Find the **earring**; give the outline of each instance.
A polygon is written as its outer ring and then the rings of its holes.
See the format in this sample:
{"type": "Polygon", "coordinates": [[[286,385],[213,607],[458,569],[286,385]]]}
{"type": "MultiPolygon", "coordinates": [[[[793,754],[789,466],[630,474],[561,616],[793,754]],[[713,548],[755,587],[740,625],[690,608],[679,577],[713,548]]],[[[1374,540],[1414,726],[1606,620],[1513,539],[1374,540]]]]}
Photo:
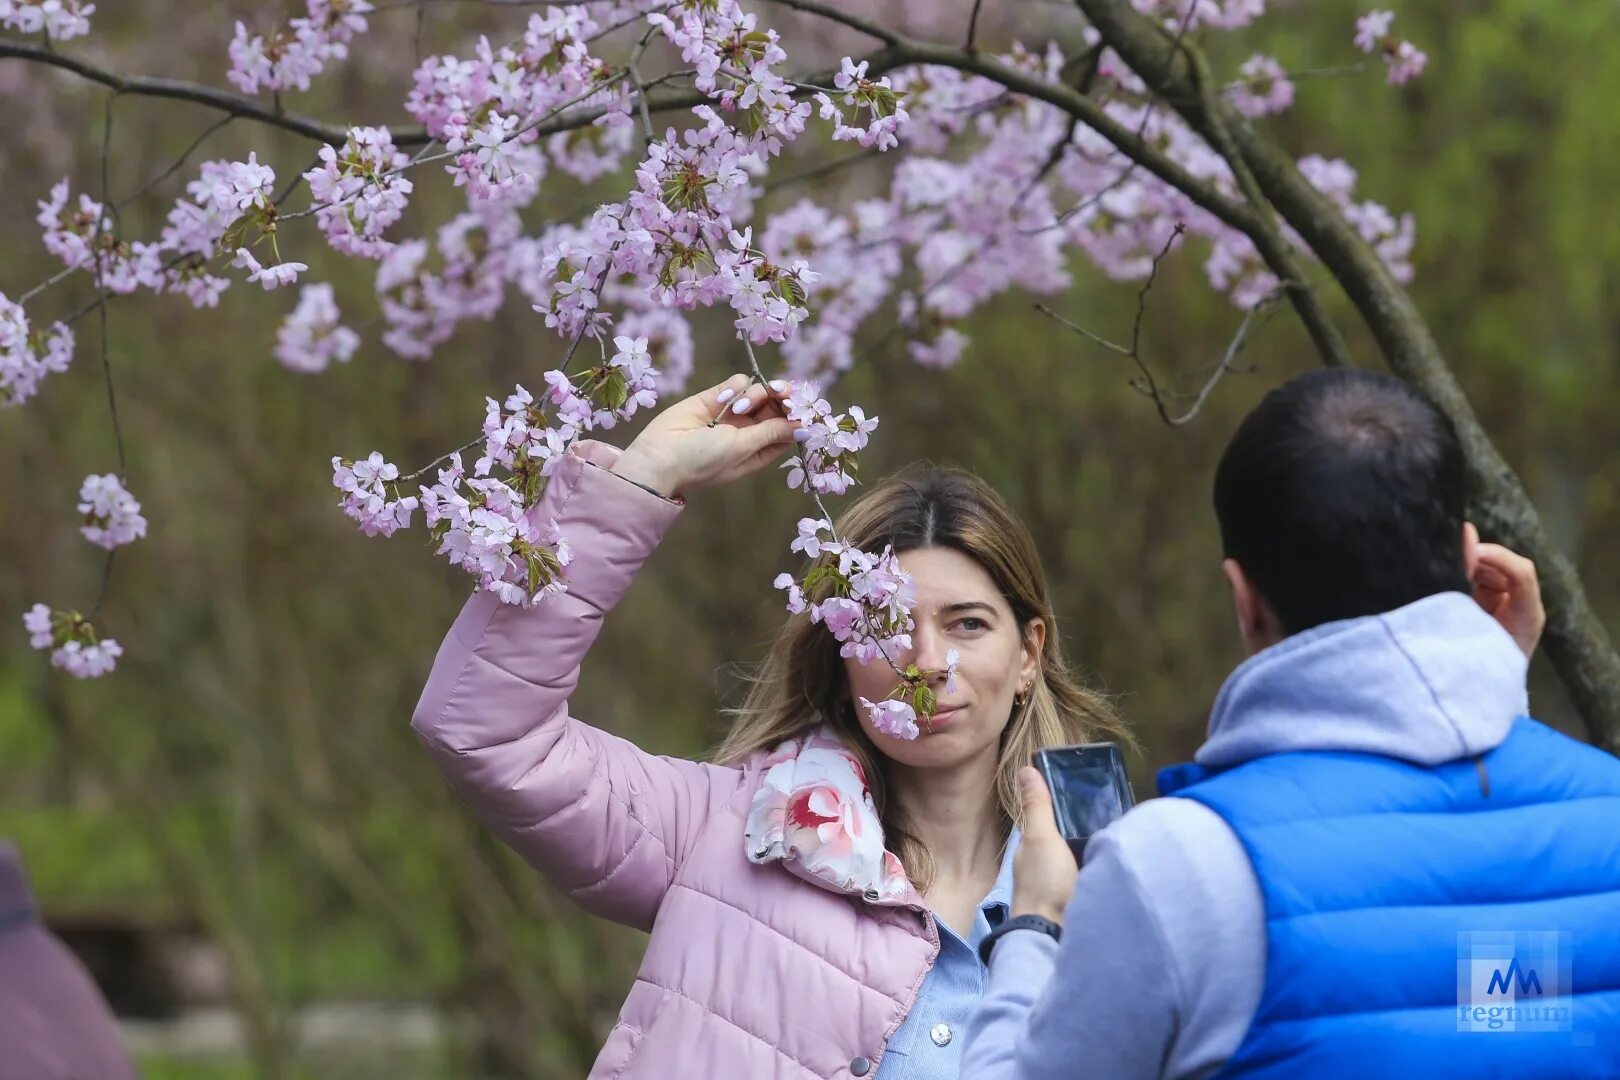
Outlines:
{"type": "Polygon", "coordinates": [[[1026,686],[1020,688],[1015,695],[1014,703],[1016,707],[1022,707],[1025,703],[1030,688],[1026,686]]]}

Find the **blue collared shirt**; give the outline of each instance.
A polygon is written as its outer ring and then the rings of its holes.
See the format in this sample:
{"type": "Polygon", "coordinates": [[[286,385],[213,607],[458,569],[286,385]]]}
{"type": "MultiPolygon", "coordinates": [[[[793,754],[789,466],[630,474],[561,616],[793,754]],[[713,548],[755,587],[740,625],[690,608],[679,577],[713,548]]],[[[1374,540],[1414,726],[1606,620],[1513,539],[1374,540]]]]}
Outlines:
{"type": "Polygon", "coordinates": [[[957,1080],[966,1027],[988,985],[988,970],[978,959],[978,945],[1008,915],[1011,897],[1013,857],[1021,834],[1015,828],[1009,838],[996,881],[977,909],[970,932],[965,939],[936,917],[940,949],[933,967],[926,977],[909,1014],[886,1046],[875,1080],[957,1080]]]}

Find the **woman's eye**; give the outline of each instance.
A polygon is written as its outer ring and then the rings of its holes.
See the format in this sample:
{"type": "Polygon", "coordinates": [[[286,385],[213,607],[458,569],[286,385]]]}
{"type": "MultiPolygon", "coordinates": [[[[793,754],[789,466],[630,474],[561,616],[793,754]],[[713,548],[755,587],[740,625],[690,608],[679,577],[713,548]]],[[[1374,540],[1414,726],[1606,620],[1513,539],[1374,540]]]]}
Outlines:
{"type": "Polygon", "coordinates": [[[986,628],[987,624],[983,620],[972,617],[961,619],[957,624],[958,628],[971,632],[976,632],[986,628]]]}

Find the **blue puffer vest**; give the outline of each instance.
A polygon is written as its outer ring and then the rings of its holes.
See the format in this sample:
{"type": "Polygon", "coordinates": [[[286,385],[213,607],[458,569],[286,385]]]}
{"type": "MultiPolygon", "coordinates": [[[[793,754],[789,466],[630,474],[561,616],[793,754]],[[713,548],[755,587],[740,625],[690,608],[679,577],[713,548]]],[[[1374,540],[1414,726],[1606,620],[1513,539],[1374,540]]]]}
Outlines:
{"type": "Polygon", "coordinates": [[[1264,989],[1249,1031],[1220,1077],[1404,1080],[1409,1077],[1620,1078],[1620,760],[1521,717],[1505,741],[1481,757],[1427,767],[1369,753],[1306,751],[1268,754],[1220,772],[1189,764],[1160,772],[1160,793],[1196,800],[1219,814],[1244,844],[1265,899],[1267,956],[1264,989]]]}

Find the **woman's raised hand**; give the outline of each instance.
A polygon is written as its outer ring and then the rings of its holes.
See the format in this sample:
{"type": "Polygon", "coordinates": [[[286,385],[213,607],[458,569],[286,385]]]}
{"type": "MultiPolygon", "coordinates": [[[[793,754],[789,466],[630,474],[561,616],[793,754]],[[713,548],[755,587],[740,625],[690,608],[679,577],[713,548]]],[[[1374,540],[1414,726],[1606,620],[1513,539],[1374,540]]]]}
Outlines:
{"type": "Polygon", "coordinates": [[[798,424],[786,417],[782,402],[789,389],[785,382],[751,385],[747,376],[740,374],[671,406],[656,416],[618,459],[611,471],[671,498],[706,487],[718,485],[761,470],[793,445],[798,424]]]}

